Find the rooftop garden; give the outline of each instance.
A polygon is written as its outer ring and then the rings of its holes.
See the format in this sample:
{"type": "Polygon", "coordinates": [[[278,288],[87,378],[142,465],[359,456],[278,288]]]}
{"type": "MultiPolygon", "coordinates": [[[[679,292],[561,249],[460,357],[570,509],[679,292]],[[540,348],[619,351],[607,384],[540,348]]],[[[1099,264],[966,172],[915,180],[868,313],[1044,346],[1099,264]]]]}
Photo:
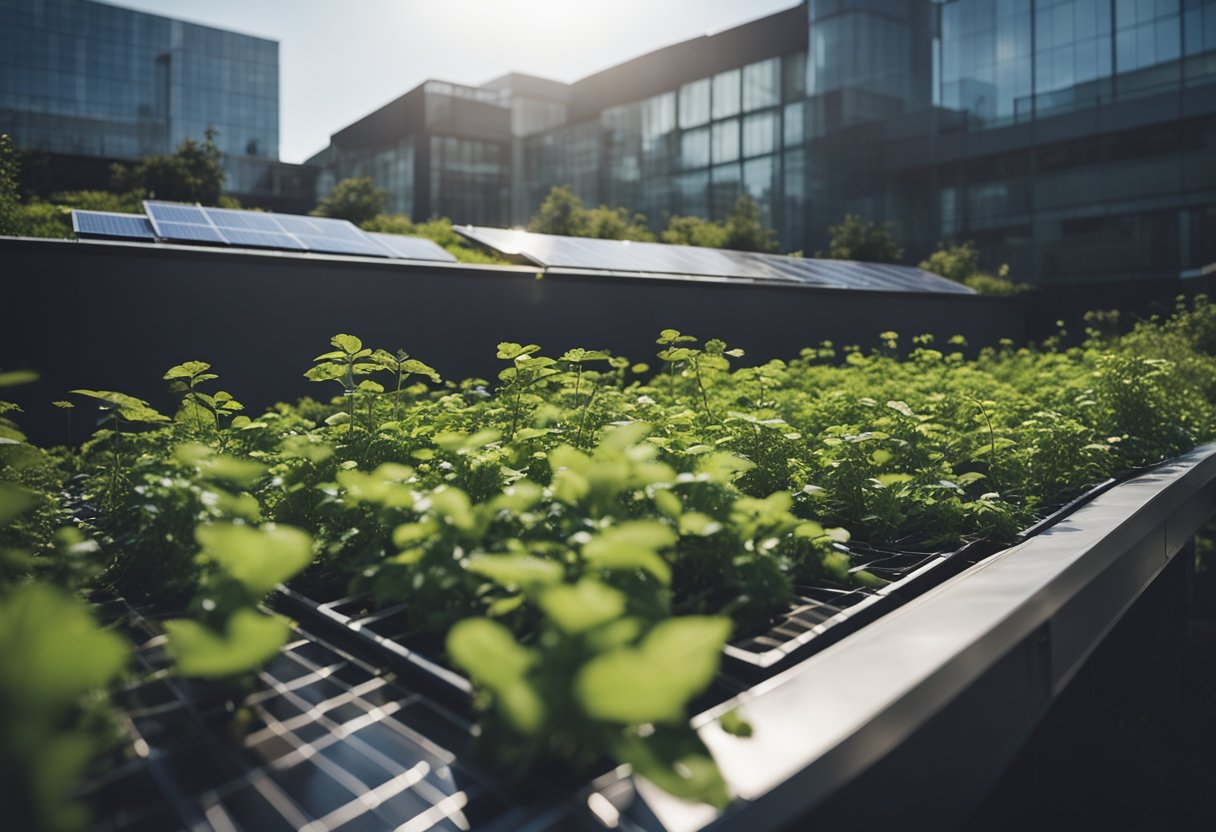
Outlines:
{"type": "MultiPolygon", "coordinates": [[[[1008,344],[971,353],[962,342],[884,333],[877,351],[820,342],[794,357],[749,356],[721,341],[664,329],[651,356],[616,357],[591,345],[553,353],[525,341],[498,344],[498,378],[445,380],[397,344],[369,344],[343,333],[300,359],[300,372],[316,383],[315,398],[248,413],[204,356],[165,356],[164,396],[150,403],[116,391],[77,388],[60,400],[64,445],[43,448],[26,442],[17,406],[0,404],[0,795],[20,828],[83,829],[88,815],[71,797],[79,780],[132,750],[110,693],[138,681],[123,628],[99,624],[91,606],[115,596],[160,615],[174,676],[197,680],[232,703],[230,730],[238,738],[257,672],[291,637],[291,624],[264,603],[280,584],[319,602],[350,596],[366,610],[404,604],[405,645],[473,681],[484,764],[519,781],[542,769],[585,779],[620,761],[672,794],[721,806],[729,800],[722,777],[687,720],[713,683],[726,642],[760,632],[788,610],[806,584],[846,589],[884,584],[870,552],[950,550],[976,540],[1000,546],[1095,483],[1182,453],[1216,434],[1216,308],[1202,298],[1117,335],[1113,318],[1096,314],[1082,346],[1008,344]]],[[[36,377],[31,370],[0,373],[0,386],[15,387],[36,377]]],[[[722,727],[745,736],[750,726],[728,713],[722,727]]]]}

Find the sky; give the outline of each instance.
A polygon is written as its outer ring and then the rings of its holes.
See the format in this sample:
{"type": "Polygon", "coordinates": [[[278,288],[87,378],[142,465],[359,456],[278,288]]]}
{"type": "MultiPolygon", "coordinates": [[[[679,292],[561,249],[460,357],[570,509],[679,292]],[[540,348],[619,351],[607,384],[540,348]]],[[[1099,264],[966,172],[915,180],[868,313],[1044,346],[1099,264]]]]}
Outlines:
{"type": "Polygon", "coordinates": [[[328,136],[430,78],[476,85],[513,70],[569,82],[666,45],[720,30],[797,5],[797,0],[343,0],[109,0],[114,4],[273,39],[280,42],[280,159],[299,163],[328,145],[328,136]]]}

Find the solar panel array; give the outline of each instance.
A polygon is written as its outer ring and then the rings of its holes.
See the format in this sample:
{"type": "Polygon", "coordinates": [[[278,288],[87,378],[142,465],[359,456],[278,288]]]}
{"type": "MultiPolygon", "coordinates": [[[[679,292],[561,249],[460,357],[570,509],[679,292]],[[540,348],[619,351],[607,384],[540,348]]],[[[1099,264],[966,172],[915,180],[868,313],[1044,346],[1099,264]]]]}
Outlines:
{"type": "Polygon", "coordinates": [[[437,262],[455,262],[456,258],[431,241],[419,238],[365,232],[346,220],[219,208],[157,201],[144,201],[147,216],[73,210],[73,226],[80,239],[160,241],[201,245],[211,245],[437,262]]]}
{"type": "Polygon", "coordinates": [[[456,230],[467,238],[507,256],[522,257],[541,267],[664,275],[680,275],[793,283],[818,287],[857,290],[973,294],[973,289],[918,268],[898,265],[809,258],[643,242],[592,239],[540,234],[526,231],[456,225],[456,230]]]}

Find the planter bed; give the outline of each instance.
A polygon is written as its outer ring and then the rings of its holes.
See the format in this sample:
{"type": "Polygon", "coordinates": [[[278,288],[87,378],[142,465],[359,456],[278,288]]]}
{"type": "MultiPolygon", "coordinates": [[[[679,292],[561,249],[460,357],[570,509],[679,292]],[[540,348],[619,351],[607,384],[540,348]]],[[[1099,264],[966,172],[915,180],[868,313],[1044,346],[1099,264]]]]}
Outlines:
{"type": "MultiPolygon", "coordinates": [[[[140,680],[117,695],[136,754],[81,790],[104,830],[149,830],[181,826],[242,829],[363,828],[542,830],[619,826],[626,829],[675,830],[768,826],[777,818],[807,811],[839,789],[855,789],[848,777],[875,777],[871,769],[833,771],[830,790],[820,785],[792,799],[791,782],[781,783],[791,758],[826,762],[840,751],[811,752],[775,738],[775,731],[803,733],[819,722],[812,707],[797,714],[770,702],[779,690],[810,685],[821,695],[831,688],[820,681],[833,665],[848,663],[854,675],[862,669],[848,658],[852,641],[841,635],[819,669],[804,661],[769,684],[746,691],[745,671],[770,671],[781,662],[762,664],[740,639],[727,646],[726,656],[743,653],[744,674],[728,662],[705,712],[694,720],[728,772],[728,781],[746,797],[720,815],[671,798],[616,768],[580,787],[558,774],[520,788],[483,769],[472,756],[471,688],[464,677],[394,640],[398,606],[367,613],[362,602],[347,598],[318,603],[285,586],[272,597],[276,607],[297,619],[294,638],[258,675],[259,689],[243,699],[250,719],[239,746],[230,741],[233,712],[229,694],[210,685],[168,676],[160,616],[117,599],[99,603],[99,614],[136,643],[140,680]],[[726,706],[711,699],[741,703],[761,739],[753,746],[721,735],[715,717],[726,706]],[[738,756],[742,751],[757,767],[751,770],[738,756]],[[768,759],[775,741],[785,751],[768,759]],[[758,781],[772,785],[748,795],[758,781]]],[[[1135,507],[1118,491],[1106,499],[1120,509],[1093,502],[1116,484],[1105,482],[1027,531],[1025,542],[988,560],[1004,563],[1066,519],[1083,520],[1085,510],[1114,524],[1090,533],[1069,522],[1047,537],[1085,536],[1091,552],[1129,527],[1157,521],[1173,525],[1176,545],[1213,505],[1216,453],[1210,448],[1126,483],[1147,504],[1135,507]]],[[[907,605],[918,620],[934,615],[932,595],[965,591],[979,561],[992,554],[988,547],[972,545],[949,553],[893,553],[859,550],[868,565],[882,559],[909,570],[901,580],[865,594],[850,610],[830,601],[837,622],[818,631],[839,630],[873,643],[865,623],[886,614],[888,635],[905,626],[894,620],[904,612],[885,605],[907,605]]],[[[799,649],[819,653],[829,640],[811,628],[771,651],[785,658],[799,649]]],[[[900,787],[882,781],[865,785],[902,795],[900,787]]],[[[1101,633],[1114,622],[1091,621],[1088,629],[1101,633]]],[[[965,631],[955,639],[961,644],[984,637],[965,631]]],[[[954,796],[959,804],[983,796],[971,793],[954,796]]],[[[1000,664],[1000,656],[988,653],[982,662],[1000,664]]],[[[877,691],[878,697],[897,696],[898,690],[877,691]]],[[[899,757],[898,743],[883,755],[899,757]]],[[[953,698],[966,698],[966,684],[953,698]]]]}

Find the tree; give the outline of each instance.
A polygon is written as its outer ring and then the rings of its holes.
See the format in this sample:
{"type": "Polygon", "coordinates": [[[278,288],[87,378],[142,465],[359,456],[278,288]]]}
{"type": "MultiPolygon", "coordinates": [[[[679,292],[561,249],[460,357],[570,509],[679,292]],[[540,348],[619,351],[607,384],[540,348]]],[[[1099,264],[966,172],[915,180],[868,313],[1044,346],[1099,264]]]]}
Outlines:
{"type": "Polygon", "coordinates": [[[528,230],[538,233],[604,239],[644,241],[654,241],[656,236],[648,229],[646,217],[641,214],[630,215],[624,207],[611,208],[603,205],[593,209],[587,209],[569,185],[552,187],[528,225],[528,230]]]}
{"type": "Polygon", "coordinates": [[[579,197],[575,195],[569,185],[552,187],[535,214],[528,223],[527,230],[538,233],[566,236],[579,236],[581,214],[585,210],[579,197]]]}
{"type": "Polygon", "coordinates": [[[979,253],[972,241],[948,246],[939,243],[939,248],[919,264],[919,268],[926,270],[960,283],[964,282],[979,271],[979,253]]]}
{"type": "Polygon", "coordinates": [[[723,247],[731,250],[772,253],[778,251],[778,242],[776,232],[763,224],[758,203],[748,195],[744,194],[739,196],[731,213],[725,221],[726,240],[723,247]]]}
{"type": "Polygon", "coordinates": [[[385,211],[388,199],[388,192],[376,186],[370,177],[344,179],[338,183],[330,194],[318,204],[311,214],[317,216],[345,219],[356,224],[362,224],[370,221],[385,211]]]}
{"type": "Polygon", "coordinates": [[[717,248],[726,248],[727,232],[723,224],[713,222],[697,216],[671,216],[661,236],[662,242],[670,244],[717,248]]]}
{"type": "Polygon", "coordinates": [[[896,263],[903,259],[903,252],[895,240],[889,223],[880,226],[863,220],[859,215],[847,214],[841,223],[829,228],[831,239],[827,253],[820,252],[816,255],[833,259],[886,263],[896,263]]]}
{"type": "Polygon", "coordinates": [[[961,244],[947,246],[943,244],[926,259],[919,264],[920,268],[963,284],[981,294],[1002,295],[1015,295],[1027,290],[1028,286],[1014,282],[1009,276],[1010,270],[1007,264],[1001,265],[995,274],[980,272],[980,253],[973,242],[968,241],[961,244]]]}
{"type": "Polygon", "coordinates": [[[6,134],[0,134],[0,236],[17,236],[20,232],[22,223],[20,213],[18,186],[19,165],[16,151],[12,144],[10,137],[6,134]]]}
{"type": "Polygon", "coordinates": [[[220,203],[225,174],[222,165],[223,154],[215,142],[217,131],[209,126],[201,143],[189,138],[185,138],[172,155],[147,155],[132,168],[116,164],[113,169],[113,185],[115,191],[141,191],[155,199],[183,202],[196,202],[214,207],[220,203]]]}
{"type": "Polygon", "coordinates": [[[753,198],[740,194],[731,213],[724,222],[713,222],[696,216],[674,216],[669,219],[661,238],[664,243],[770,253],[778,251],[778,239],[775,231],[764,226],[761,218],[759,206],[753,198]]]}

